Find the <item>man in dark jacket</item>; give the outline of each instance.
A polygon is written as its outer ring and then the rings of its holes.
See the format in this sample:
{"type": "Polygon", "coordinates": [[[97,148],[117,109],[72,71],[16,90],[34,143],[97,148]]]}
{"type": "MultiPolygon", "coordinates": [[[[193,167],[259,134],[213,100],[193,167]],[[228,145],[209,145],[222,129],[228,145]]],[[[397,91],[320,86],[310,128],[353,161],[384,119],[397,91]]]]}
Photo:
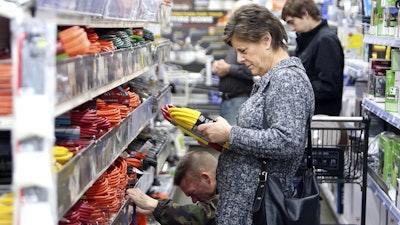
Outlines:
{"type": "Polygon", "coordinates": [[[314,0],[287,0],[282,11],[282,19],[285,20],[292,31],[296,32],[297,36],[296,40],[297,44],[295,55],[301,59],[307,74],[312,84],[315,96],[315,114],[323,114],[333,116],[339,116],[341,111],[343,87],[344,54],[341,43],[336,33],[328,25],[326,20],[321,19],[321,15],[319,7],[315,4],[314,0]]]}
{"type": "Polygon", "coordinates": [[[216,178],[215,176],[217,164],[217,159],[209,152],[201,150],[199,151],[190,151],[181,158],[176,168],[174,178],[174,184],[178,186],[186,195],[192,199],[193,204],[182,205],[175,203],[170,199],[164,200],[160,200],[154,199],[147,195],[138,188],[131,188],[127,190],[127,199],[136,205],[137,212],[146,215],[153,215],[156,220],[162,225],[166,225],[173,224],[177,225],[194,224],[215,225],[215,211],[219,197],[216,193],[216,178]]]}
{"type": "MultiPolygon", "coordinates": [[[[233,50],[230,46],[228,52],[224,59],[215,60],[212,65],[212,70],[213,74],[219,76],[219,84],[218,88],[222,95],[222,101],[220,107],[220,115],[226,119],[231,125],[236,125],[236,117],[238,113],[240,107],[249,97],[251,93],[253,84],[253,75],[246,65],[237,63],[237,55],[234,49],[233,50]]],[[[251,1],[245,0],[239,0],[233,4],[229,13],[229,17],[238,7],[251,3],[251,1]]]]}
{"type": "Polygon", "coordinates": [[[212,69],[212,73],[218,75],[220,79],[219,82],[219,91],[222,92],[222,101],[220,107],[220,115],[226,119],[231,125],[236,125],[236,117],[239,109],[243,102],[245,102],[250,96],[253,84],[253,76],[249,69],[243,64],[237,63],[236,52],[230,47],[225,59],[217,60],[213,62],[212,69]]]}

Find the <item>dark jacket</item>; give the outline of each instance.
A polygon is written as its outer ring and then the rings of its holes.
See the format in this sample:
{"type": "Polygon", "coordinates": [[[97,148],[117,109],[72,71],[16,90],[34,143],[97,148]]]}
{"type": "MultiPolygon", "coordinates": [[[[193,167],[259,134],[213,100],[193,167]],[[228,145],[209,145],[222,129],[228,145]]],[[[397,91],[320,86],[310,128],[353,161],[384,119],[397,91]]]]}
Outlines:
{"type": "Polygon", "coordinates": [[[334,116],[338,116],[341,110],[343,87],[344,54],[341,43],[336,34],[327,24],[326,20],[323,20],[318,26],[311,31],[299,34],[296,39],[297,43],[296,55],[300,58],[306,70],[306,72],[312,84],[315,96],[315,114],[324,114],[334,116]]]}
{"type": "Polygon", "coordinates": [[[219,197],[220,196],[216,195],[208,201],[203,203],[182,205],[174,203],[170,200],[160,200],[158,205],[153,213],[155,219],[162,225],[185,225],[189,224],[194,225],[215,225],[215,213],[219,197]]]}
{"type": "Polygon", "coordinates": [[[243,64],[237,64],[237,56],[234,50],[230,47],[228,52],[224,60],[231,65],[230,69],[229,74],[223,77],[220,77],[219,86],[219,91],[226,93],[248,93],[249,96],[252,90],[253,80],[253,76],[250,70],[243,64]]]}

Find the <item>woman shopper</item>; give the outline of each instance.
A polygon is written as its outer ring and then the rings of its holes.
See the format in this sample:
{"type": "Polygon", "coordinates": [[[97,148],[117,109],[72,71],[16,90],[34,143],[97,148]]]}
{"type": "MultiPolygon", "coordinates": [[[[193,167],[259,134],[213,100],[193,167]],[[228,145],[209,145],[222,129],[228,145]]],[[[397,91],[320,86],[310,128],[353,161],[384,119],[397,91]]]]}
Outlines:
{"type": "Polygon", "coordinates": [[[266,159],[269,176],[275,176],[279,178],[285,195],[289,196],[294,192],[293,179],[303,157],[307,135],[307,122],[314,113],[314,96],[311,84],[306,74],[300,59],[287,55],[287,35],[279,19],[266,8],[257,4],[248,4],[237,9],[226,25],[223,39],[226,43],[234,48],[237,53],[238,62],[246,65],[254,76],[261,76],[260,80],[254,85],[250,98],[241,106],[238,116],[237,125],[232,126],[223,117],[217,117],[216,122],[199,125],[197,130],[212,142],[220,143],[229,142],[230,148],[222,151],[219,158],[217,169],[217,189],[220,197],[216,213],[217,224],[224,224],[228,225],[237,224],[245,225],[252,224],[252,207],[258,183],[258,175],[261,169],[261,159],[266,159]]]}
{"type": "Polygon", "coordinates": [[[313,87],[315,98],[315,114],[323,114],[333,116],[339,116],[341,111],[342,102],[343,84],[344,55],[341,43],[336,33],[328,25],[326,20],[322,20],[320,10],[314,0],[287,0],[282,11],[282,19],[285,20],[292,31],[296,32],[297,36],[296,40],[297,44],[295,55],[300,58],[305,68],[313,87]]]}

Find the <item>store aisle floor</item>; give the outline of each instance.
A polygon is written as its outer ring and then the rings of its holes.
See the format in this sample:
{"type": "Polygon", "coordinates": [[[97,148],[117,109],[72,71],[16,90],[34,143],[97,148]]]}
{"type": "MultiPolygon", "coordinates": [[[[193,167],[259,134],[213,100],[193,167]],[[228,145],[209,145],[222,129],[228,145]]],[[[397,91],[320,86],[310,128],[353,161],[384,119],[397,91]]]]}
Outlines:
{"type": "Polygon", "coordinates": [[[338,224],[337,220],[335,216],[327,202],[323,199],[327,199],[322,196],[323,200],[321,202],[321,225],[331,225],[338,224]]]}

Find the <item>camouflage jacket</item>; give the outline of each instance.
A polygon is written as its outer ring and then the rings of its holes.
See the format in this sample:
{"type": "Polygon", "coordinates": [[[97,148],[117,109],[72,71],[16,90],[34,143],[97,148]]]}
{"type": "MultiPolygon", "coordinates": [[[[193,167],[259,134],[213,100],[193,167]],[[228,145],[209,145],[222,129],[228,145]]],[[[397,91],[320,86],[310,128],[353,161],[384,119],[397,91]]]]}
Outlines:
{"type": "Polygon", "coordinates": [[[202,203],[182,205],[172,202],[170,199],[166,200],[160,200],[158,205],[153,213],[156,220],[162,225],[215,225],[215,212],[219,197],[217,194],[216,196],[206,202],[202,203]]]}

